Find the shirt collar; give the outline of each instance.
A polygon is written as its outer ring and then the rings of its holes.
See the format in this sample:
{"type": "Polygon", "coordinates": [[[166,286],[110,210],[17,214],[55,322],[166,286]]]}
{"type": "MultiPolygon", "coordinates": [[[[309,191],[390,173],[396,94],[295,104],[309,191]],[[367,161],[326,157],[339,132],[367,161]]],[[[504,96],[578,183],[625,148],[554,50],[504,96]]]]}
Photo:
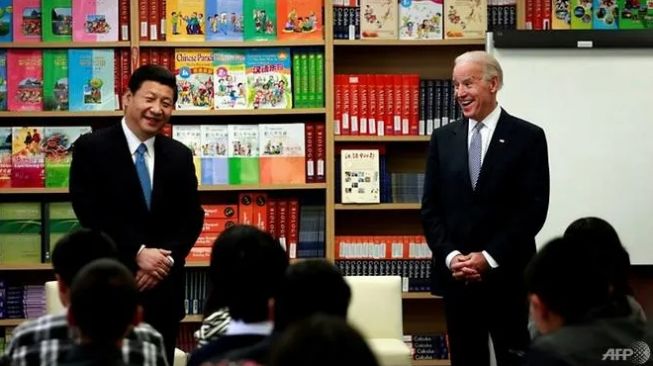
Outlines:
{"type": "Polygon", "coordinates": [[[240,320],[231,319],[231,321],[224,335],[240,335],[247,334],[264,335],[266,336],[271,334],[273,326],[273,324],[271,321],[267,321],[254,323],[246,323],[240,320]]]}
{"type": "Polygon", "coordinates": [[[123,116],[121,123],[123,131],[127,140],[128,145],[131,156],[134,154],[141,143],[145,144],[147,148],[147,154],[153,156],[154,147],[154,143],[156,136],[154,136],[144,141],[142,141],[131,131],[127,125],[124,117],[123,116]]]}
{"type": "MultiPolygon", "coordinates": [[[[495,129],[501,114],[501,108],[498,103],[494,110],[489,114],[481,122],[483,123],[484,127],[488,128],[489,131],[493,131],[495,129]]],[[[471,135],[472,130],[476,125],[479,122],[470,118],[468,126],[468,131],[471,135]]]]}

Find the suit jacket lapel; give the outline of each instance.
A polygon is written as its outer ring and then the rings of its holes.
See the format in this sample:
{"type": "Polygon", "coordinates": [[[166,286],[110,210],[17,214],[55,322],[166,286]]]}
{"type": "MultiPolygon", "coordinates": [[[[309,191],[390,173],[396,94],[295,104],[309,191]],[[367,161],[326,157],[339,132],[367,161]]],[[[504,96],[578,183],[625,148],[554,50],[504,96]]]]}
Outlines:
{"type": "Polygon", "coordinates": [[[153,211],[165,190],[163,183],[165,179],[162,178],[166,176],[170,164],[166,164],[168,151],[165,149],[161,140],[163,136],[157,136],[154,145],[155,155],[153,181],[152,193],[151,210],[153,211]]]}
{"type": "Polygon", "coordinates": [[[502,161],[503,154],[510,141],[511,134],[511,130],[513,126],[510,119],[510,115],[502,109],[496,128],[494,132],[483,161],[477,184],[477,191],[483,187],[483,183],[490,177],[492,172],[502,161]]]}
{"type": "Polygon", "coordinates": [[[452,142],[457,151],[462,151],[462,154],[457,154],[458,160],[455,164],[461,167],[459,171],[463,172],[461,179],[465,187],[471,192],[473,191],[469,173],[468,140],[468,129],[469,121],[467,118],[463,118],[457,128],[453,130],[453,137],[452,142]]]}
{"type": "Polygon", "coordinates": [[[116,168],[116,175],[125,177],[125,179],[127,186],[122,188],[126,194],[130,195],[134,203],[138,202],[138,206],[147,213],[147,208],[138,177],[132,156],[130,152],[126,137],[122,129],[121,124],[117,124],[112,131],[111,143],[115,150],[114,153],[117,161],[116,168]]]}

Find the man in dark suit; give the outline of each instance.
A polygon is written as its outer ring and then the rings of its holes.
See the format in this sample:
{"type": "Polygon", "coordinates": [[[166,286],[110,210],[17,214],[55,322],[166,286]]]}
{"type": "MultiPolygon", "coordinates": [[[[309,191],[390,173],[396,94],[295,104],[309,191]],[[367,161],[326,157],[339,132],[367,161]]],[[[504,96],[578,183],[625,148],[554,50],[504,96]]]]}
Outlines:
{"type": "Polygon", "coordinates": [[[139,68],[131,76],[128,90],[123,97],[124,115],[122,122],[81,137],[75,144],[70,174],[70,190],[75,213],[84,227],[103,230],[112,237],[117,244],[122,262],[135,273],[144,309],[144,319],[163,335],[168,359],[172,360],[179,322],[184,317],[184,271],[185,257],[197,239],[203,223],[203,211],[199,202],[197,184],[191,151],[179,142],[158,134],[165,123],[169,121],[177,95],[175,76],[161,66],[147,65],[139,68]]]}
{"type": "Polygon", "coordinates": [[[452,365],[484,366],[489,364],[489,334],[499,366],[514,364],[528,345],[526,294],[523,285],[523,270],[535,251],[535,236],[542,226],[546,217],[549,197],[549,174],[546,139],[542,129],[510,115],[498,105],[496,97],[502,83],[502,71],[496,59],[483,51],[472,51],[456,58],[453,77],[456,98],[462,109],[465,118],[433,131],[429,149],[421,213],[425,235],[433,253],[432,292],[444,297],[452,365]]]}

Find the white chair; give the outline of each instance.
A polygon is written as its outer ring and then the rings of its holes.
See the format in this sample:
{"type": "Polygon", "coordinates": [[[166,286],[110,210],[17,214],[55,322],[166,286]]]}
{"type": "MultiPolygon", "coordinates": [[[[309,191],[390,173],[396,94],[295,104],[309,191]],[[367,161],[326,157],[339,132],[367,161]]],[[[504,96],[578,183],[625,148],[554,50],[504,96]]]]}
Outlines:
{"type": "Polygon", "coordinates": [[[402,341],[403,325],[401,279],[399,276],[347,276],[346,280],[351,287],[352,297],[348,312],[348,321],[361,332],[376,356],[381,366],[411,366],[411,349],[402,341]]]}
{"type": "MultiPolygon", "coordinates": [[[[59,294],[58,285],[57,281],[49,281],[45,283],[45,294],[46,314],[54,314],[63,312],[65,308],[64,307],[60,300],[59,294]]],[[[174,358],[173,362],[173,366],[185,366],[187,363],[187,354],[183,351],[177,348],[175,348],[174,358]]]]}

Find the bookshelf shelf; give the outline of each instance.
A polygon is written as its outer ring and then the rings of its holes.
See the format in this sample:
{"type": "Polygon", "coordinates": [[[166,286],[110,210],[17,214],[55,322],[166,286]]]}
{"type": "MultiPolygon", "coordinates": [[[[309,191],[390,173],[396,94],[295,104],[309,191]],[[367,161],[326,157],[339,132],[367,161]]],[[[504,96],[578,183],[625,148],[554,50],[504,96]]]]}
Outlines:
{"type": "Polygon", "coordinates": [[[406,292],[402,293],[402,299],[420,300],[425,299],[442,299],[442,297],[440,296],[433,295],[429,292],[406,292]]]}
{"type": "Polygon", "coordinates": [[[292,47],[315,46],[325,46],[325,40],[294,40],[292,41],[265,41],[257,42],[253,41],[249,42],[204,41],[202,42],[177,42],[155,41],[144,41],[140,42],[140,47],[192,48],[249,48],[272,47],[292,47]]]}
{"type": "Polygon", "coordinates": [[[17,319],[0,319],[0,327],[8,327],[6,326],[12,327],[20,325],[20,324],[29,319],[19,318],[15,318],[17,319]]]}
{"type": "Polygon", "coordinates": [[[187,262],[185,265],[186,268],[205,268],[209,266],[209,262],[208,261],[206,262],[187,262]]]}
{"type": "Polygon", "coordinates": [[[462,39],[458,40],[446,39],[441,40],[333,40],[333,46],[456,46],[479,45],[485,45],[485,39],[462,39]]]}
{"type": "Polygon", "coordinates": [[[0,190],[0,194],[68,194],[68,188],[4,188],[0,190]]]}
{"type": "Polygon", "coordinates": [[[261,109],[253,110],[249,109],[241,110],[177,110],[173,112],[173,116],[217,116],[215,115],[223,116],[248,116],[271,115],[291,115],[314,114],[326,114],[326,108],[294,108],[292,109],[261,109]]]}
{"type": "Polygon", "coordinates": [[[309,190],[314,189],[319,190],[323,190],[327,188],[327,185],[324,183],[312,183],[310,184],[298,184],[276,185],[217,185],[199,186],[199,191],[203,192],[220,191],[245,191],[272,190],[309,190]]]}
{"type": "Polygon", "coordinates": [[[417,366],[450,366],[451,364],[450,360],[412,360],[410,365],[417,366]]]}
{"type": "Polygon", "coordinates": [[[335,209],[338,210],[416,210],[420,209],[421,205],[420,203],[383,203],[379,204],[335,204],[335,209]]]}
{"type": "Polygon", "coordinates": [[[184,323],[198,323],[202,322],[203,317],[204,316],[200,314],[197,314],[193,315],[187,315],[183,318],[181,322],[184,323]]]}
{"type": "Polygon", "coordinates": [[[430,141],[430,136],[423,136],[418,136],[335,136],[335,141],[338,142],[426,142],[430,141]]]}
{"type": "Polygon", "coordinates": [[[41,118],[46,117],[48,118],[53,117],[76,118],[83,117],[106,117],[123,116],[123,111],[118,110],[114,111],[17,111],[5,112],[7,111],[0,112],[0,118],[13,118],[17,117],[21,118],[28,117],[37,117],[41,118]]]}
{"type": "Polygon", "coordinates": [[[49,263],[41,263],[37,264],[0,264],[0,271],[22,271],[43,270],[51,270],[53,266],[49,263]]]}
{"type": "Polygon", "coordinates": [[[0,48],[5,49],[17,49],[21,48],[26,49],[59,49],[82,48],[127,48],[131,47],[131,43],[128,41],[120,41],[118,42],[0,42],[0,48]]]}

